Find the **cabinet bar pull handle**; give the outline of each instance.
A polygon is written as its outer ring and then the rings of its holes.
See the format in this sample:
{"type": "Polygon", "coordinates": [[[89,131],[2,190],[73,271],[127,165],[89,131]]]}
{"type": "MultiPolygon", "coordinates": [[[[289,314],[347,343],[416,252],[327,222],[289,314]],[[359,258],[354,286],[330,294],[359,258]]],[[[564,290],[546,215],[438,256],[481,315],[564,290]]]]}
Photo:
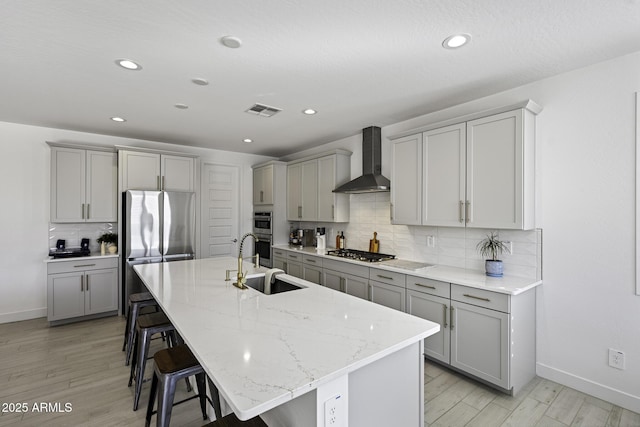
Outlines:
{"type": "Polygon", "coordinates": [[[377,277],[384,279],[390,280],[394,280],[393,279],[392,277],[380,275],[378,273],[377,277]]]}
{"type": "Polygon", "coordinates": [[[464,221],[463,212],[464,202],[461,200],[460,199],[459,206],[459,222],[463,223],[464,221]]]}
{"type": "Polygon", "coordinates": [[[157,189],[160,190],[161,190],[160,183],[160,177],[158,174],[157,179],[157,183],[156,181],[157,189]]]}
{"type": "Polygon", "coordinates": [[[332,219],[335,219],[335,205],[332,205],[332,219]]]}
{"type": "Polygon", "coordinates": [[[390,219],[393,220],[394,218],[394,207],[393,203],[390,203],[390,219]]]}
{"type": "Polygon", "coordinates": [[[463,296],[470,298],[471,298],[488,302],[490,302],[490,298],[480,297],[468,294],[463,294],[463,296]]]}
{"type": "Polygon", "coordinates": [[[90,219],[90,204],[87,204],[86,215],[86,219],[90,219]]]}
{"type": "Polygon", "coordinates": [[[285,262],[287,261],[283,262],[283,271],[284,269],[286,273],[287,271],[287,262],[285,262]]]}
{"type": "Polygon", "coordinates": [[[298,206],[298,218],[302,218],[302,206],[298,206]]]}
{"type": "Polygon", "coordinates": [[[467,200],[465,204],[465,220],[468,224],[470,221],[470,202],[467,200]]]}
{"type": "Polygon", "coordinates": [[[86,291],[89,291],[89,276],[85,276],[85,287],[86,291]]]}
{"type": "Polygon", "coordinates": [[[81,276],[81,292],[84,292],[84,276],[85,275],[81,276]]]}
{"type": "Polygon", "coordinates": [[[450,330],[453,330],[454,328],[454,320],[453,322],[454,316],[454,308],[452,305],[450,308],[450,330]]]}
{"type": "Polygon", "coordinates": [[[162,176],[161,183],[162,184],[161,189],[164,190],[165,188],[165,176],[162,176]]]}
{"type": "Polygon", "coordinates": [[[434,286],[418,283],[416,281],[415,285],[422,287],[423,287],[435,290],[436,288],[434,286]]]}
{"type": "Polygon", "coordinates": [[[85,219],[85,211],[84,209],[85,205],[83,204],[81,204],[81,215],[82,219],[85,219]]]}
{"type": "Polygon", "coordinates": [[[297,259],[299,257],[296,255],[289,254],[289,258],[297,259]]]}
{"type": "Polygon", "coordinates": [[[448,325],[447,324],[446,320],[447,310],[447,305],[443,304],[443,328],[445,328],[446,329],[448,325]]]}
{"type": "Polygon", "coordinates": [[[305,262],[316,263],[316,261],[312,259],[308,259],[304,261],[307,261],[305,262]]]}
{"type": "Polygon", "coordinates": [[[81,265],[74,265],[74,268],[87,267],[92,267],[96,265],[97,264],[83,264],[81,265]]]}

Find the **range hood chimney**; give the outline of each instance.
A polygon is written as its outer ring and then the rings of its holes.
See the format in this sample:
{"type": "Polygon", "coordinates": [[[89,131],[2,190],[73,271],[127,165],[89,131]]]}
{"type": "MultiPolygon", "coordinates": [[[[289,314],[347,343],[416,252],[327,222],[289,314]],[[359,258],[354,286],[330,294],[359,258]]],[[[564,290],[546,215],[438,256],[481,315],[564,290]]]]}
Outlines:
{"type": "Polygon", "coordinates": [[[363,142],[362,140],[363,152],[363,175],[340,186],[332,191],[336,193],[347,193],[352,194],[378,192],[386,192],[390,191],[390,181],[381,174],[381,127],[372,126],[362,129],[363,142]]]}

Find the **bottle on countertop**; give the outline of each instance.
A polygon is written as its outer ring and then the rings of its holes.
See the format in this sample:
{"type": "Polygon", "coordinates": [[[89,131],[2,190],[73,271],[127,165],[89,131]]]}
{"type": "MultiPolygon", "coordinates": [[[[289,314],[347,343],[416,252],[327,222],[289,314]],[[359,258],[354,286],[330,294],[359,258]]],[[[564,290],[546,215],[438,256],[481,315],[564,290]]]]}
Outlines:
{"type": "Polygon", "coordinates": [[[336,243],[335,245],[336,249],[340,249],[340,232],[338,231],[336,235],[336,243]]]}
{"type": "Polygon", "coordinates": [[[344,249],[346,248],[345,243],[345,238],[343,230],[340,235],[339,244],[340,245],[339,247],[340,249],[344,249]]]}

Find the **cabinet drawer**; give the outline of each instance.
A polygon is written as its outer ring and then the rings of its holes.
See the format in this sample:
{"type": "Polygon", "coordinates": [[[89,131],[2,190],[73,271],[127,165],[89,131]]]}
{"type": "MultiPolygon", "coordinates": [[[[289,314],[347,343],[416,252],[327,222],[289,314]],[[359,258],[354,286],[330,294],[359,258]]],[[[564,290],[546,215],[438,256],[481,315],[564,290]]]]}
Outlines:
{"type": "Polygon", "coordinates": [[[510,313],[510,300],[509,295],[480,289],[467,287],[459,285],[453,284],[451,286],[451,299],[462,302],[503,312],[510,313]]]}
{"type": "Polygon", "coordinates": [[[323,268],[324,268],[365,278],[369,278],[369,266],[358,265],[347,262],[340,261],[327,259],[323,259],[323,268]]]}
{"type": "Polygon", "coordinates": [[[294,253],[288,252],[286,255],[287,260],[291,261],[295,261],[302,262],[302,254],[298,253],[294,253]]]}
{"type": "Polygon", "coordinates": [[[376,268],[370,268],[369,278],[376,281],[402,287],[405,288],[405,281],[406,275],[401,273],[393,272],[376,268]]]}
{"type": "Polygon", "coordinates": [[[406,286],[408,290],[412,290],[446,298],[450,298],[451,294],[450,289],[450,283],[439,281],[426,278],[408,275],[406,279],[406,286]]]}
{"type": "Polygon", "coordinates": [[[303,262],[304,264],[308,264],[312,266],[321,267],[323,266],[323,261],[321,257],[314,256],[308,255],[303,255],[303,262]]]}
{"type": "Polygon", "coordinates": [[[100,269],[116,268],[118,264],[118,257],[110,257],[112,258],[98,259],[93,258],[91,259],[77,258],[73,260],[65,261],[49,262],[47,265],[47,274],[53,274],[80,271],[84,271],[100,269]]]}
{"type": "Polygon", "coordinates": [[[285,252],[289,252],[281,249],[273,249],[273,252],[274,256],[280,257],[282,258],[286,258],[285,252]]]}

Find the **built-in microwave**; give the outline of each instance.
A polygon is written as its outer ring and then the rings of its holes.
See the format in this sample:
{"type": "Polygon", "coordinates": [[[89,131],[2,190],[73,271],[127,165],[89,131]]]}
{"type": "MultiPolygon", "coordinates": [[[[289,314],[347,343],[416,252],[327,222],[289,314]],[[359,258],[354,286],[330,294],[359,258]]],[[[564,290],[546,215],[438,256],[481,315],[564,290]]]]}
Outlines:
{"type": "Polygon", "coordinates": [[[272,235],[272,212],[254,212],[254,221],[253,230],[254,234],[263,234],[272,235]]]}

